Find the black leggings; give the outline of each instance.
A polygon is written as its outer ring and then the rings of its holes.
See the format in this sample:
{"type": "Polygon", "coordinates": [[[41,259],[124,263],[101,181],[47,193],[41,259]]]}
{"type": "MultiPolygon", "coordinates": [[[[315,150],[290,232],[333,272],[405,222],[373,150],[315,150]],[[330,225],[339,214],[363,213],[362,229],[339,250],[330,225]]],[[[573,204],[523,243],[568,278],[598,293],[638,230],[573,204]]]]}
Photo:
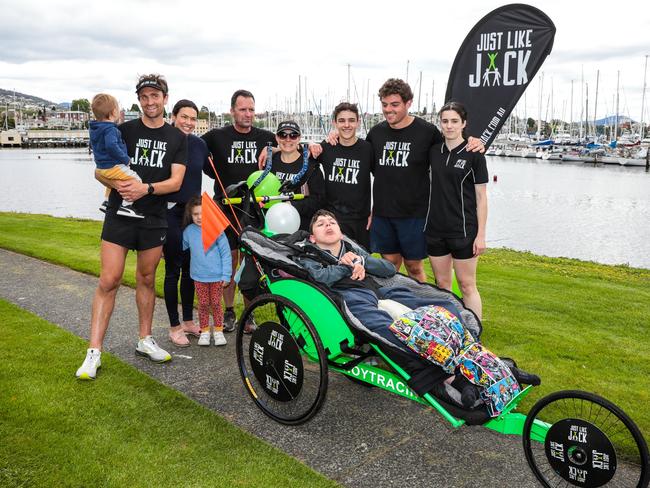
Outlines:
{"type": "Polygon", "coordinates": [[[184,210],[184,205],[177,205],[167,211],[167,219],[168,223],[167,236],[163,249],[165,260],[164,295],[165,303],[171,327],[180,325],[178,310],[178,284],[180,278],[180,293],[182,308],[183,321],[193,321],[194,282],[190,277],[189,267],[190,263],[189,251],[182,251],[182,231],[181,227],[184,210]]]}

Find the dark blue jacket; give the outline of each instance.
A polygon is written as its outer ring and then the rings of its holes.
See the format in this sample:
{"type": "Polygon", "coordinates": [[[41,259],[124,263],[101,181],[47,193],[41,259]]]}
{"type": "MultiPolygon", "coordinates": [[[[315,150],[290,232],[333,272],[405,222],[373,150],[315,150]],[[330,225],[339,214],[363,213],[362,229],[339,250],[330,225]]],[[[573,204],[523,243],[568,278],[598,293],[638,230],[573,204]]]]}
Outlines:
{"type": "Polygon", "coordinates": [[[301,256],[297,256],[293,258],[297,263],[304,267],[317,282],[322,283],[331,288],[335,288],[340,281],[350,277],[352,274],[352,267],[346,265],[338,264],[339,259],[349,250],[360,256],[368,277],[373,276],[388,278],[394,276],[396,272],[395,266],[387,260],[380,258],[376,258],[372,256],[360,246],[350,240],[344,240],[341,249],[340,255],[336,256],[312,243],[308,239],[301,242],[296,243],[296,246],[301,247],[307,251],[320,256],[321,259],[314,259],[307,253],[301,256]],[[332,264],[323,264],[327,262],[332,264]]]}
{"type": "Polygon", "coordinates": [[[89,129],[90,138],[90,142],[95,162],[98,169],[108,169],[118,164],[128,165],[130,161],[127,151],[126,145],[116,124],[112,122],[102,121],[91,121],[89,129]]]}

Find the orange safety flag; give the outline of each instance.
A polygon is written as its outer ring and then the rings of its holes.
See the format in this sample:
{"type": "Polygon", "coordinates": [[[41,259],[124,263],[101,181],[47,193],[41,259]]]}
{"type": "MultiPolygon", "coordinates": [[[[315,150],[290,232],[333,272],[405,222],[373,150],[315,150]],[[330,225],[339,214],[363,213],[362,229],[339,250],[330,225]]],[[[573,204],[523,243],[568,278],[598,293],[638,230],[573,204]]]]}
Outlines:
{"type": "Polygon", "coordinates": [[[205,253],[210,247],[231,223],[218,206],[208,194],[205,191],[202,195],[202,241],[205,253]]]}

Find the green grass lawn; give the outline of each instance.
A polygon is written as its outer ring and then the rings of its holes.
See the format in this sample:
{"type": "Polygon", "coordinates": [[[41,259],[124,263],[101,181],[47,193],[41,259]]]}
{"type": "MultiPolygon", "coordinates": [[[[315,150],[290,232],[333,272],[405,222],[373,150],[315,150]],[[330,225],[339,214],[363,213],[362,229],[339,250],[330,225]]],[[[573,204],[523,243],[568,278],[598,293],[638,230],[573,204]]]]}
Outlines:
{"type": "MultiPolygon", "coordinates": [[[[602,395],[616,403],[631,415],[646,437],[650,438],[650,357],[650,271],[620,266],[609,266],[569,259],[540,257],[533,254],[502,249],[491,249],[481,259],[478,270],[478,281],[484,304],[484,343],[497,354],[515,358],[521,367],[539,374],[544,382],[522,405],[524,411],[543,395],[561,389],[582,389],[602,395]]],[[[99,238],[101,223],[97,222],[13,213],[0,213],[0,246],[95,275],[99,270],[99,238]]],[[[129,262],[124,283],[134,284],[133,260],[129,262]]]]}
{"type": "Polygon", "coordinates": [[[83,348],[83,340],[0,299],[0,487],[114,486],[279,487],[283,486],[322,487],[339,486],[271,446],[242,431],[212,412],[174,390],[166,387],[106,352],[101,356],[106,367],[99,382],[78,382],[72,374],[77,366],[79,350],[83,348]]]}

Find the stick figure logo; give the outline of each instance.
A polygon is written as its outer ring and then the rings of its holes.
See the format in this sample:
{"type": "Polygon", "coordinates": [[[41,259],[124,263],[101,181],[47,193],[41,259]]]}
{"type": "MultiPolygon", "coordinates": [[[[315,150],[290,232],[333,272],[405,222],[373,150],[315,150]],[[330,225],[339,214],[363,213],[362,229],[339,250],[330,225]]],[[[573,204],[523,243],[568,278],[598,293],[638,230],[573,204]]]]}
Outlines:
{"type": "Polygon", "coordinates": [[[483,86],[499,86],[500,84],[501,75],[496,65],[496,60],[498,52],[493,53],[487,53],[490,62],[488,67],[485,71],[483,77],[483,86]],[[493,78],[492,83],[490,83],[490,74],[493,78]]]}
{"type": "Polygon", "coordinates": [[[142,155],[140,156],[138,161],[140,165],[145,165],[145,166],[149,164],[148,149],[146,148],[140,148],[142,152],[142,155]]]}

